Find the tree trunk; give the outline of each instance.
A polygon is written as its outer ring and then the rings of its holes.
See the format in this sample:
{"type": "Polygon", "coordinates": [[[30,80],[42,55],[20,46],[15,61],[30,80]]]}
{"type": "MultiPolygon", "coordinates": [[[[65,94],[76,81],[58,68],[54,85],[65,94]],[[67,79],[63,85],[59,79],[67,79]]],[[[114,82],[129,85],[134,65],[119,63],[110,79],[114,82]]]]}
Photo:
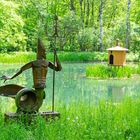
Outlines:
{"type": "Polygon", "coordinates": [[[89,0],[87,0],[87,4],[86,17],[86,21],[85,26],[88,27],[89,21],[89,15],[90,9],[89,4],[89,0]]]}
{"type": "Polygon", "coordinates": [[[94,24],[94,0],[92,0],[91,5],[91,18],[90,23],[92,27],[94,24]]]}
{"type": "Polygon", "coordinates": [[[126,18],[126,48],[130,49],[129,48],[130,44],[129,45],[130,41],[130,18],[129,20],[130,16],[130,10],[131,4],[131,0],[128,0],[128,4],[126,18]]]}
{"type": "Polygon", "coordinates": [[[75,11],[74,2],[74,0],[70,0],[70,9],[71,11],[75,11]]]}
{"type": "Polygon", "coordinates": [[[83,4],[83,0],[79,0],[80,6],[80,15],[81,15],[82,27],[84,25],[83,12],[82,6],[83,4]]]}
{"type": "Polygon", "coordinates": [[[103,2],[104,1],[100,0],[99,14],[99,20],[100,24],[99,22],[100,26],[100,33],[99,42],[100,46],[99,50],[102,51],[103,49],[102,39],[103,37],[103,28],[102,30],[103,22],[103,18],[102,20],[103,12],[103,2]]]}
{"type": "Polygon", "coordinates": [[[86,7],[86,0],[84,0],[84,5],[83,18],[83,23],[85,23],[85,19],[86,7]]]}
{"type": "Polygon", "coordinates": [[[116,4],[113,0],[112,2],[111,5],[112,3],[112,8],[110,16],[110,19],[108,23],[107,28],[110,28],[112,23],[112,21],[114,21],[116,15],[116,11],[118,7],[117,6],[117,2],[116,4]]]}

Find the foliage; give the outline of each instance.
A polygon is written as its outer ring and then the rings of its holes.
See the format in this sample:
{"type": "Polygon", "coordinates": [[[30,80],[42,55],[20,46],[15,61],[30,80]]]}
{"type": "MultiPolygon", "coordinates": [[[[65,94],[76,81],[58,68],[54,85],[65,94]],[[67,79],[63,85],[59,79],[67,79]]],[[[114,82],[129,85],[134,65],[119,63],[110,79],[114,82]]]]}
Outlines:
{"type": "Polygon", "coordinates": [[[126,47],[126,33],[127,35],[126,14],[130,15],[127,22],[130,28],[129,41],[129,45],[130,51],[133,51],[135,53],[140,50],[139,47],[140,41],[140,19],[139,21],[140,5],[139,0],[131,0],[131,6],[128,14],[127,7],[127,0],[123,0],[118,2],[117,0],[103,0],[102,7],[102,25],[100,23],[100,16],[101,9],[100,5],[101,1],[95,0],[79,0],[74,1],[60,0],[53,1],[49,0],[26,0],[22,1],[16,0],[0,1],[0,39],[0,51],[4,52],[8,51],[31,51],[29,50],[36,51],[37,38],[39,37],[43,39],[47,48],[49,48],[50,42],[54,42],[54,18],[56,13],[58,16],[58,36],[56,44],[60,51],[77,51],[81,50],[83,51],[100,50],[100,41],[99,37],[100,31],[100,26],[102,26],[102,41],[103,50],[107,49],[106,48],[114,46],[116,38],[119,38],[121,46],[126,47]]]}
{"type": "Polygon", "coordinates": [[[132,26],[131,33],[131,38],[132,42],[131,40],[131,46],[130,47],[132,51],[132,52],[137,53],[135,52],[139,52],[140,38],[140,26],[137,24],[133,22],[132,24],[131,22],[131,28],[132,26]]]}
{"type": "Polygon", "coordinates": [[[101,139],[111,139],[115,140],[128,139],[139,139],[140,137],[139,130],[140,132],[140,126],[138,125],[140,122],[140,99],[132,99],[129,97],[124,100],[123,102],[118,104],[111,101],[100,100],[97,105],[81,103],[82,102],[76,103],[72,102],[69,106],[67,106],[60,104],[59,108],[57,108],[61,114],[60,118],[55,120],[51,120],[46,123],[42,118],[37,118],[30,126],[14,123],[16,122],[9,123],[5,125],[3,121],[2,113],[0,116],[0,131],[3,133],[0,133],[1,140],[9,140],[21,139],[25,140],[29,139],[38,140],[38,139],[43,140],[65,140],[63,139],[72,140],[77,140],[84,139],[82,140],[101,139]]]}
{"type": "Polygon", "coordinates": [[[24,22],[22,18],[17,11],[18,11],[19,6],[14,2],[10,1],[0,1],[0,51],[4,52],[11,51],[17,51],[22,50],[23,52],[26,48],[26,37],[23,31],[24,22]]]}
{"type": "Polygon", "coordinates": [[[76,39],[77,41],[77,35],[79,31],[80,27],[80,21],[78,16],[76,16],[74,12],[70,12],[66,14],[61,21],[61,25],[60,36],[64,38],[61,39],[60,37],[60,41],[61,47],[62,49],[72,51],[77,49],[76,46],[78,46],[76,39]],[[63,45],[62,47],[62,43],[64,45],[65,43],[65,48],[63,45]],[[63,43],[61,42],[62,40],[63,42],[63,43]]]}
{"type": "Polygon", "coordinates": [[[139,63],[136,69],[136,73],[139,74],[140,74],[140,65],[139,63]]]}
{"type": "Polygon", "coordinates": [[[98,36],[96,36],[97,31],[95,30],[92,29],[94,28],[87,28],[85,29],[81,29],[83,30],[79,31],[78,38],[78,44],[80,45],[80,49],[81,51],[92,50],[96,50],[96,46],[98,42],[98,36]]]}
{"type": "Polygon", "coordinates": [[[131,66],[118,67],[114,66],[110,66],[98,64],[94,66],[88,66],[86,70],[86,75],[87,77],[91,77],[104,78],[102,79],[107,78],[126,78],[126,77],[128,78],[132,76],[133,74],[138,73],[136,68],[131,66]]]}

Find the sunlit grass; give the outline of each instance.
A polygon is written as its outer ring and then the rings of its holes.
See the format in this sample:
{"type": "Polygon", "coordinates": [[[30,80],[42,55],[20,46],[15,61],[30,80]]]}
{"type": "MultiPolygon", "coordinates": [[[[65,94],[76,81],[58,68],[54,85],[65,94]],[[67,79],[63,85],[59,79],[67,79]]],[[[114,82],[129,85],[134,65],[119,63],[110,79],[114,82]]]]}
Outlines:
{"type": "Polygon", "coordinates": [[[133,99],[127,98],[121,103],[113,103],[109,101],[102,100],[98,102],[98,105],[91,105],[79,102],[80,103],[72,103],[68,106],[60,104],[57,109],[61,114],[61,118],[54,121],[50,121],[46,123],[43,119],[39,118],[33,123],[29,126],[24,127],[23,125],[15,123],[8,124],[4,124],[2,115],[0,115],[0,132],[1,130],[0,136],[1,140],[13,140],[18,139],[27,140],[31,139],[32,140],[77,140],[106,139],[120,140],[125,139],[140,139],[140,103],[140,99],[133,99]]]}
{"type": "MultiPolygon", "coordinates": [[[[58,55],[60,59],[60,61],[65,62],[85,62],[102,61],[107,61],[108,57],[108,56],[107,52],[58,52],[58,55]]],[[[15,53],[5,54],[7,53],[3,54],[0,54],[0,63],[25,63],[36,59],[36,53],[30,52],[13,52],[15,53]]],[[[135,55],[134,55],[130,53],[131,54],[127,54],[127,61],[138,61],[137,57],[139,56],[135,55]]],[[[47,56],[47,60],[48,60],[52,61],[53,59],[53,54],[52,52],[48,52],[46,56],[47,56]]]]}
{"type": "Polygon", "coordinates": [[[18,53],[4,54],[0,54],[0,63],[23,63],[28,62],[34,60],[35,60],[36,56],[35,57],[35,53],[29,52],[24,53],[26,52],[18,52],[18,53]]]}
{"type": "MultiPolygon", "coordinates": [[[[58,55],[60,59],[60,61],[65,62],[81,62],[92,61],[96,61],[107,60],[107,53],[91,52],[58,52],[58,55]]],[[[32,60],[35,60],[36,58],[36,53],[30,52],[17,52],[19,53],[4,54],[0,54],[0,63],[23,63],[28,62],[32,60]]],[[[53,58],[53,54],[54,53],[51,52],[47,53],[46,58],[47,56],[47,60],[51,60],[52,62],[53,58]]]]}

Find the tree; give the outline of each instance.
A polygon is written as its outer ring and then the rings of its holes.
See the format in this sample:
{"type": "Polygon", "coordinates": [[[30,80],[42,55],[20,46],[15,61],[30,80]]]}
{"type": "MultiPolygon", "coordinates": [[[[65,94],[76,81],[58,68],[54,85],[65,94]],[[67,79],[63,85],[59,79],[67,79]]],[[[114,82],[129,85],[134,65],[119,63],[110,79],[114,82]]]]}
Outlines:
{"type": "Polygon", "coordinates": [[[129,16],[130,18],[130,12],[131,0],[128,0],[128,5],[127,3],[128,6],[127,7],[126,20],[126,48],[130,49],[129,48],[129,44],[130,36],[130,21],[129,16]]]}
{"type": "Polygon", "coordinates": [[[122,43],[122,45],[128,47],[130,50],[137,51],[139,47],[139,40],[140,34],[139,30],[140,24],[140,0],[124,0],[120,1],[116,0],[54,0],[56,1],[48,0],[9,0],[7,1],[0,1],[0,28],[1,30],[0,35],[1,39],[0,42],[0,46],[1,50],[15,51],[24,50],[31,50],[35,51],[38,35],[42,38],[44,43],[47,48],[49,48],[54,32],[53,22],[56,8],[58,19],[58,39],[57,44],[60,50],[66,50],[73,51],[79,49],[79,41],[78,35],[82,38],[83,42],[83,45],[88,36],[90,41],[90,35],[83,31],[86,31],[94,36],[93,46],[81,45],[85,47],[85,50],[97,50],[102,51],[106,48],[112,46],[114,41],[119,38],[122,43]],[[84,38],[85,34],[86,36],[84,41],[84,38]]]}
{"type": "Polygon", "coordinates": [[[86,18],[85,27],[88,27],[89,23],[89,19],[90,7],[89,0],[87,0],[87,5],[86,14],[86,18]]]}
{"type": "Polygon", "coordinates": [[[82,9],[83,5],[83,0],[79,0],[80,8],[80,15],[82,23],[83,28],[84,26],[84,22],[83,11],[83,7],[82,9]]]}
{"type": "Polygon", "coordinates": [[[103,36],[103,0],[100,0],[99,14],[100,30],[100,35],[99,39],[100,45],[100,51],[104,50],[103,49],[103,42],[102,44],[103,36]]]}
{"type": "Polygon", "coordinates": [[[72,10],[71,12],[67,13],[61,21],[61,26],[60,24],[61,30],[59,30],[59,33],[60,37],[59,35],[60,42],[63,41],[65,42],[63,44],[67,45],[65,46],[66,48],[64,49],[69,50],[76,50],[75,46],[76,47],[77,46],[76,41],[77,43],[76,39],[77,41],[77,35],[82,25],[81,26],[80,18],[77,16],[75,14],[72,10]]]}
{"type": "Polygon", "coordinates": [[[21,16],[17,12],[19,8],[17,4],[13,2],[7,1],[0,1],[0,51],[17,51],[22,50],[22,51],[26,49],[25,47],[26,43],[26,37],[23,31],[24,22],[21,16]]]}

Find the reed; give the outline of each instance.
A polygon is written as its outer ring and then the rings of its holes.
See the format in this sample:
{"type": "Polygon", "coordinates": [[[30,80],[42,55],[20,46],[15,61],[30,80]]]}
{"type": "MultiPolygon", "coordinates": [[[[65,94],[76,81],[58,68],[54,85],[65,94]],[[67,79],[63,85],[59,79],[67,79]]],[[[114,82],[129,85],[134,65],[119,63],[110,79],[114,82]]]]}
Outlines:
{"type": "Polygon", "coordinates": [[[136,69],[135,67],[129,66],[122,67],[110,66],[99,64],[92,66],[87,66],[86,71],[86,76],[88,77],[92,77],[105,79],[108,78],[130,78],[133,74],[138,73],[138,68],[136,69]]]}

